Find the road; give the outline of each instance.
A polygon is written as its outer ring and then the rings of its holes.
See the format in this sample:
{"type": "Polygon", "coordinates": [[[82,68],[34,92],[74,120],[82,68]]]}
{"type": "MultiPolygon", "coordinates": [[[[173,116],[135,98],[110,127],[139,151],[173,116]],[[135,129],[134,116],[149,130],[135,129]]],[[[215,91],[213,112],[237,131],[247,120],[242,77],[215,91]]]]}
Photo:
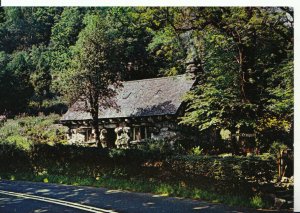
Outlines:
{"type": "Polygon", "coordinates": [[[101,188],[72,186],[55,184],[28,182],[26,181],[14,181],[0,180],[0,213],[34,213],[55,212],[59,213],[64,212],[80,213],[85,212],[113,213],[117,212],[138,213],[177,213],[200,212],[251,212],[248,210],[236,209],[219,204],[213,204],[189,199],[185,199],[166,197],[145,193],[137,193],[101,188]]]}

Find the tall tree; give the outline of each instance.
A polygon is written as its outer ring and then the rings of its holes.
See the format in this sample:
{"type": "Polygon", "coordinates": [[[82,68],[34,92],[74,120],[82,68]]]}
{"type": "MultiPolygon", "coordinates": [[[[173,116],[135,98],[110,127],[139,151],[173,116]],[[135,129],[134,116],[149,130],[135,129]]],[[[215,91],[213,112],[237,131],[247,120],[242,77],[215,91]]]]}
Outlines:
{"type": "Polygon", "coordinates": [[[100,146],[99,120],[98,120],[100,108],[112,106],[113,102],[109,101],[115,94],[115,87],[118,83],[118,74],[122,69],[118,54],[120,52],[118,40],[115,36],[112,30],[105,20],[105,17],[98,15],[88,15],[85,19],[86,28],[79,34],[79,39],[75,47],[74,62],[72,69],[68,72],[66,81],[68,86],[67,88],[67,94],[71,100],[83,101],[85,110],[91,114],[93,127],[95,131],[95,137],[97,145],[100,146]]]}
{"type": "Polygon", "coordinates": [[[34,46],[31,50],[31,58],[32,74],[31,72],[30,80],[34,89],[35,95],[34,99],[38,100],[41,106],[43,99],[44,99],[50,96],[50,87],[52,78],[50,72],[50,59],[49,55],[50,55],[49,51],[47,50],[45,46],[36,47],[34,46]]]}
{"type": "Polygon", "coordinates": [[[6,110],[15,113],[22,111],[24,112],[28,103],[30,99],[33,94],[33,90],[29,80],[30,78],[30,67],[28,62],[29,58],[28,54],[25,52],[18,52],[12,55],[11,58],[6,55],[2,55],[2,63],[3,67],[1,67],[0,82],[1,80],[0,89],[0,96],[1,100],[0,111],[6,110]]]}
{"type": "MultiPolygon", "coordinates": [[[[289,55],[293,47],[293,26],[289,18],[290,14],[280,8],[190,8],[186,11],[186,19],[181,21],[175,28],[180,31],[194,31],[202,33],[202,37],[204,41],[203,67],[206,72],[204,81],[199,85],[194,94],[190,96],[189,100],[191,101],[190,108],[186,115],[182,123],[197,126],[202,130],[209,128],[225,128],[230,129],[233,134],[238,130],[243,133],[259,133],[259,120],[268,115],[270,101],[265,101],[271,97],[268,90],[275,87],[277,83],[269,77],[271,73],[278,73],[278,68],[282,66],[286,67],[292,59],[289,55]]],[[[288,65],[289,74],[285,73],[289,83],[293,78],[290,71],[292,67],[288,65]]],[[[251,146],[255,146],[255,140],[244,139],[247,144],[251,146]]],[[[286,98],[282,92],[279,98],[277,95],[277,100],[286,98]]],[[[291,95],[288,101],[291,107],[292,101],[291,95]]],[[[293,114],[293,109],[290,107],[289,114],[293,114]]]]}
{"type": "Polygon", "coordinates": [[[50,67],[52,78],[53,78],[51,86],[51,92],[56,93],[54,94],[60,95],[61,77],[64,73],[63,72],[68,69],[71,64],[72,58],[72,54],[71,47],[77,43],[79,33],[83,27],[83,22],[84,14],[87,9],[83,8],[69,7],[71,8],[64,8],[60,16],[56,17],[56,21],[51,30],[51,37],[49,46],[50,58],[50,67]]]}
{"type": "Polygon", "coordinates": [[[0,31],[3,44],[0,47],[3,50],[11,53],[15,50],[25,50],[31,48],[32,45],[36,45],[42,43],[46,45],[48,44],[50,39],[51,33],[51,28],[54,23],[54,17],[60,13],[60,8],[18,8],[13,7],[4,9],[5,15],[5,22],[0,25],[0,31]]]}
{"type": "Polygon", "coordinates": [[[160,61],[151,55],[148,50],[148,45],[151,41],[153,37],[152,30],[148,27],[151,26],[151,20],[143,18],[145,8],[131,8],[133,7],[125,8],[114,8],[109,8],[107,11],[107,20],[111,26],[115,29],[114,32],[119,38],[122,42],[122,46],[123,52],[121,60],[127,68],[127,72],[123,74],[124,79],[129,80],[157,77],[159,73],[160,65],[160,61]]]}
{"type": "Polygon", "coordinates": [[[148,35],[149,40],[144,44],[146,47],[148,57],[152,59],[151,67],[156,70],[152,72],[157,75],[164,76],[169,76],[183,73],[185,69],[184,64],[186,58],[188,53],[188,44],[191,39],[188,33],[184,34],[176,31],[173,25],[176,21],[176,16],[180,15],[179,12],[179,8],[147,8],[136,8],[135,17],[138,17],[136,21],[136,25],[145,30],[148,35]]]}
{"type": "Polygon", "coordinates": [[[70,46],[75,44],[78,38],[78,35],[83,26],[83,19],[84,11],[86,11],[82,8],[72,7],[68,7],[63,9],[63,11],[60,15],[56,17],[56,21],[52,28],[51,29],[51,35],[50,46],[55,50],[59,50],[67,48],[70,46]]]}

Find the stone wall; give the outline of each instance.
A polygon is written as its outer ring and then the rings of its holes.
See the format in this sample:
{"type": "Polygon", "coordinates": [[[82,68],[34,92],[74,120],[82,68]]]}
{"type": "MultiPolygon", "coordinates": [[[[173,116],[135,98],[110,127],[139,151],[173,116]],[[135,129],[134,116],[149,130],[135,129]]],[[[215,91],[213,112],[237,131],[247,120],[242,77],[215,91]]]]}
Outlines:
{"type": "MultiPolygon", "coordinates": [[[[126,124],[122,123],[116,124],[109,124],[110,129],[114,126],[118,126],[114,130],[116,135],[116,139],[114,143],[117,148],[128,148],[131,142],[135,143],[135,144],[146,139],[161,140],[166,140],[172,143],[176,140],[182,138],[183,136],[178,125],[175,121],[160,121],[162,122],[148,123],[142,123],[140,124],[136,123],[126,124]],[[133,128],[137,128],[142,127],[147,129],[147,138],[142,138],[141,140],[137,140],[133,141],[133,128]]],[[[74,144],[92,146],[96,145],[94,137],[87,136],[85,131],[89,127],[78,127],[74,126],[69,129],[68,140],[70,144],[74,144]]],[[[100,126],[100,139],[102,147],[107,148],[107,142],[109,139],[107,135],[107,128],[100,126]]],[[[90,129],[90,134],[94,135],[94,131],[90,129]]]]}

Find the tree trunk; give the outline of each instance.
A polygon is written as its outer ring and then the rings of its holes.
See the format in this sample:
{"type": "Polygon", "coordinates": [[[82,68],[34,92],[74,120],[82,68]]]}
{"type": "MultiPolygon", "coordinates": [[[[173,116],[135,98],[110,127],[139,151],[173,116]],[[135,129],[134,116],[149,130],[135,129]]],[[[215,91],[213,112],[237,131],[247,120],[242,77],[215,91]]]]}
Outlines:
{"type": "Polygon", "coordinates": [[[232,126],[230,130],[232,135],[231,142],[231,152],[234,156],[235,155],[239,154],[240,143],[240,139],[238,135],[239,133],[238,128],[237,128],[234,126],[232,126]]]}
{"type": "Polygon", "coordinates": [[[97,116],[93,116],[93,127],[95,131],[95,139],[97,147],[101,147],[100,138],[99,123],[98,114],[97,116]]]}
{"type": "Polygon", "coordinates": [[[98,96],[97,94],[92,97],[90,97],[91,114],[92,118],[92,124],[95,131],[95,140],[97,147],[101,148],[102,147],[100,141],[99,121],[99,117],[98,119],[99,113],[99,107],[98,96]]]}

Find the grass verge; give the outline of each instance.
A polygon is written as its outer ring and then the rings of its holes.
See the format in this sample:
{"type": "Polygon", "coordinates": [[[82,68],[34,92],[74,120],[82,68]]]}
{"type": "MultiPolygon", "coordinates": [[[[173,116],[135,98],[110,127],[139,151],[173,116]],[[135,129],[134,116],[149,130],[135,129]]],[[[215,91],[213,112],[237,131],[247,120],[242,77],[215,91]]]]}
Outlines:
{"type": "Polygon", "coordinates": [[[111,189],[126,190],[136,192],[140,192],[157,194],[163,196],[170,196],[203,200],[214,203],[221,203],[236,207],[259,208],[270,208],[270,205],[262,200],[262,199],[258,194],[253,197],[247,197],[227,194],[223,195],[197,188],[186,187],[184,183],[165,183],[155,180],[145,180],[137,179],[133,178],[129,179],[110,177],[98,177],[94,178],[88,177],[70,177],[62,175],[51,175],[47,174],[43,175],[36,175],[28,173],[16,174],[6,173],[4,174],[0,174],[0,179],[15,180],[22,180],[38,182],[53,183],[64,184],[78,186],[84,186],[103,187],[111,189]]]}

